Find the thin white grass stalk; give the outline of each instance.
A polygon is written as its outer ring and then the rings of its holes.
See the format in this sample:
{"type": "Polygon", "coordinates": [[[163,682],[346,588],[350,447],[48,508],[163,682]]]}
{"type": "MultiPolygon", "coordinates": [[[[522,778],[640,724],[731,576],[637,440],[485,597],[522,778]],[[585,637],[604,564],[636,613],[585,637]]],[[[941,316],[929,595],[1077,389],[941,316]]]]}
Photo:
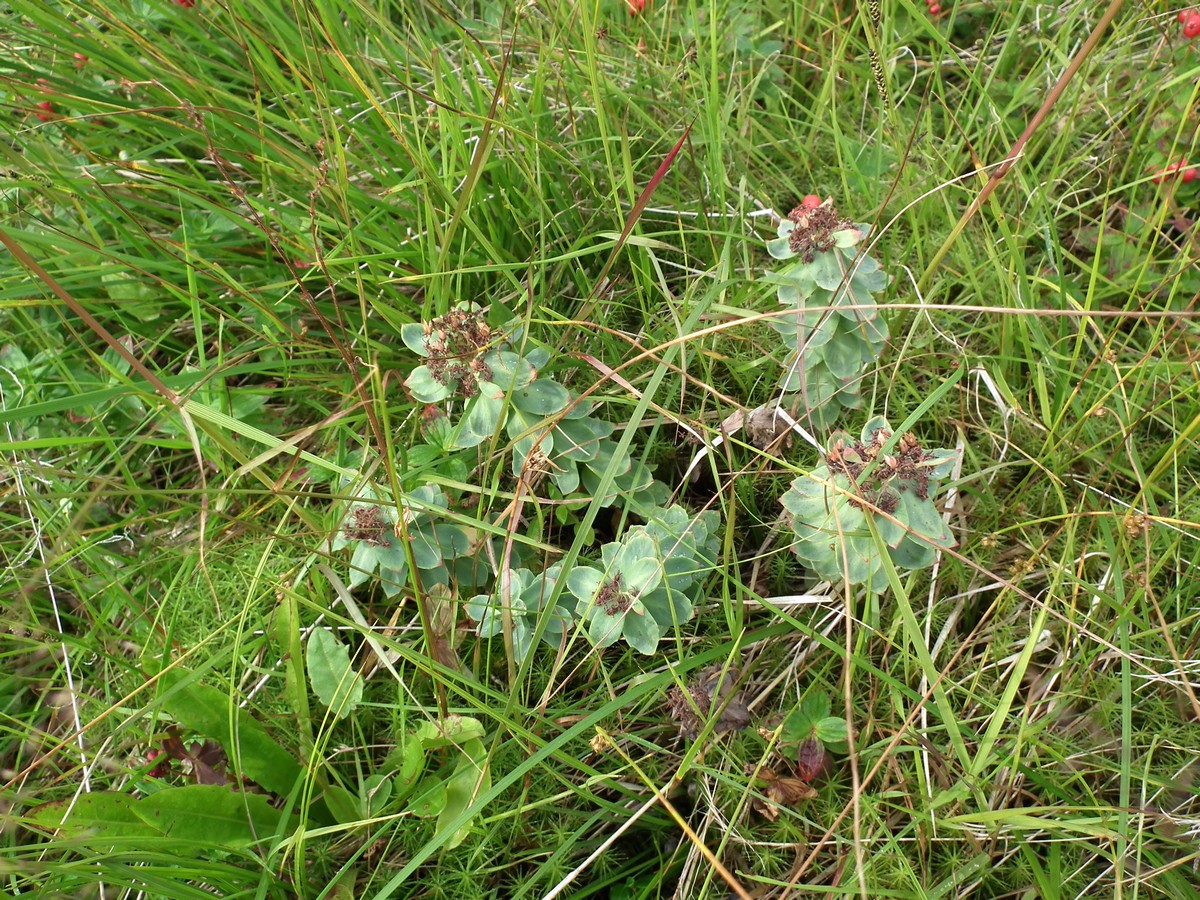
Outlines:
{"type": "MultiPolygon", "coordinates": [[[[927,597],[927,611],[924,618],[923,635],[926,646],[930,648],[930,659],[936,663],[932,640],[932,625],[938,590],[940,569],[943,556],[939,549],[935,554],[927,597]]],[[[956,443],[956,460],[949,481],[949,487],[943,505],[942,519],[948,527],[952,515],[957,494],[956,483],[961,476],[962,463],[965,456],[966,441],[960,427],[956,443]]],[[[929,748],[922,744],[920,753],[921,763],[929,793],[928,799],[932,800],[934,780],[930,762],[929,748]]],[[[928,707],[923,705],[921,709],[921,732],[927,734],[929,729],[928,714],[928,707]]],[[[923,695],[929,688],[927,673],[922,672],[919,690],[923,695]]],[[[936,806],[930,805],[930,821],[936,828],[936,806]]],[[[939,646],[946,631],[943,631],[937,642],[939,646]]]]}
{"type": "MultiPolygon", "coordinates": [[[[26,518],[32,529],[32,552],[38,559],[53,613],[55,628],[60,635],[65,633],[55,584],[43,542],[43,526],[34,510],[21,462],[14,457],[10,464],[15,489],[26,518]]],[[[93,763],[88,758],[78,704],[79,688],[75,679],[70,649],[64,637],[59,644],[63,660],[63,669],[69,699],[71,720],[81,767],[81,783],[64,809],[61,821],[65,823],[80,795],[92,791],[90,776],[93,763]]],[[[5,367],[0,367],[3,372],[13,379],[19,390],[17,401],[18,407],[24,395],[23,385],[15,373],[5,367]]],[[[0,380],[0,409],[9,410],[8,396],[3,380],[0,380]]],[[[16,441],[10,425],[6,422],[4,428],[8,442],[15,445],[16,441]]],[[[98,883],[100,900],[106,895],[103,883],[98,883]]]]}
{"type": "Polygon", "coordinates": [[[634,824],[651,808],[657,803],[657,795],[653,795],[640,807],[578,866],[568,874],[544,896],[542,900],[552,900],[560,894],[623,834],[627,830],[634,824]]]}

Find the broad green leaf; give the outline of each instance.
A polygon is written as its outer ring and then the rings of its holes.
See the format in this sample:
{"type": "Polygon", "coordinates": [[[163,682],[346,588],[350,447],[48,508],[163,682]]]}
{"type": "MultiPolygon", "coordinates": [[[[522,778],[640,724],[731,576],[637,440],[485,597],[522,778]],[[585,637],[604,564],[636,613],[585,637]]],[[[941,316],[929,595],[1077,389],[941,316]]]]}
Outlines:
{"type": "Polygon", "coordinates": [[[37,827],[73,839],[99,842],[141,840],[162,834],[153,828],[134,812],[133,805],[139,801],[129,795],[106,792],[92,792],[79,796],[73,804],[67,800],[54,801],[37,806],[28,813],[27,820],[37,827]]]}
{"type": "Polygon", "coordinates": [[[815,726],[817,722],[830,716],[832,706],[830,697],[826,692],[819,690],[808,693],[798,704],[795,712],[804,726],[805,733],[801,735],[800,740],[808,737],[807,731],[815,726]]]}
{"type": "Polygon", "coordinates": [[[360,809],[364,818],[370,818],[380,815],[386,807],[392,796],[393,790],[393,781],[384,774],[374,774],[366,778],[360,787],[360,809]]]}
{"type": "Polygon", "coordinates": [[[330,784],[324,789],[323,798],[330,812],[338,823],[344,825],[353,824],[360,819],[360,808],[359,799],[348,790],[337,784],[330,784]]]}
{"type": "Polygon", "coordinates": [[[347,649],[326,628],[316,628],[310,633],[306,653],[306,661],[309,678],[314,691],[323,704],[338,718],[342,718],[354,709],[362,700],[363,688],[361,676],[353,669],[347,649]]]}
{"type": "Polygon", "coordinates": [[[163,709],[187,730],[206,735],[220,744],[235,763],[235,769],[266,789],[286,797],[304,775],[304,769],[294,756],[276,742],[249,712],[237,706],[236,701],[224,692],[198,683],[194,674],[183,668],[172,668],[163,672],[159,679],[163,709]]]}
{"type": "Polygon", "coordinates": [[[815,735],[823,744],[840,744],[848,741],[849,733],[846,721],[841,718],[829,716],[822,718],[815,723],[815,735]]]}
{"type": "MultiPolygon", "coordinates": [[[[439,815],[437,830],[439,836],[446,832],[449,824],[470,807],[476,798],[490,789],[491,781],[486,749],[480,740],[472,739],[464,743],[454,771],[445,784],[445,802],[439,815]]],[[[464,825],[451,834],[444,845],[445,849],[452,849],[460,845],[469,833],[469,825],[464,825]]]]}
{"type": "Polygon", "coordinates": [[[428,818],[440,815],[446,807],[447,799],[447,792],[446,785],[433,775],[424,777],[417,787],[408,805],[408,809],[419,818],[428,818]]]}
{"type": "Polygon", "coordinates": [[[418,741],[426,750],[436,749],[449,746],[458,746],[464,741],[472,739],[481,739],[486,733],[482,723],[476,718],[449,714],[440,724],[432,721],[422,722],[415,730],[410,739],[418,741]]]}
{"type": "Polygon", "coordinates": [[[282,813],[272,807],[265,796],[234,791],[225,786],[205,785],[192,785],[161,790],[135,803],[132,808],[141,819],[166,836],[211,847],[241,847],[268,840],[276,834],[282,819],[282,813]]]}

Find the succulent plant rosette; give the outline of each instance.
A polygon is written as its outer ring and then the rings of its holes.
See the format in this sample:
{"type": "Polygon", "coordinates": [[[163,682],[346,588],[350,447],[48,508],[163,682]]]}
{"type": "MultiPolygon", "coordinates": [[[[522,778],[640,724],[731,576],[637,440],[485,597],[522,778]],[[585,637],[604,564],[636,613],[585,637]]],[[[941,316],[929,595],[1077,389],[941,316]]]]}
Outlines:
{"type": "Polygon", "coordinates": [[[575,624],[575,599],[564,591],[554,600],[555,586],[561,575],[561,564],[555,564],[542,573],[534,573],[524,568],[509,570],[507,580],[503,579],[494,593],[474,596],[466,605],[467,614],[478,623],[477,632],[483,638],[495,637],[503,632],[503,610],[505,606],[511,611],[513,655],[522,663],[538,638],[557,650],[575,624]]]}
{"type": "MultiPolygon", "coordinates": [[[[354,548],[350,563],[350,587],[357,587],[374,574],[378,576],[387,597],[395,597],[408,583],[408,554],[398,534],[396,504],[378,500],[379,494],[368,484],[358,490],[356,499],[349,503],[343,525],[331,540],[332,549],[339,550],[352,544],[354,548]]],[[[449,497],[435,485],[421,485],[404,497],[400,505],[408,538],[408,547],[424,587],[450,583],[451,567],[457,558],[466,557],[472,546],[472,538],[468,530],[443,518],[449,507],[449,497]]],[[[464,580],[464,572],[457,569],[453,572],[459,580],[464,580]]]]}
{"type": "Polygon", "coordinates": [[[610,506],[619,494],[636,495],[647,490],[652,479],[647,468],[625,454],[610,437],[614,425],[592,415],[593,404],[581,401],[552,378],[539,376],[550,357],[550,351],[525,339],[520,324],[492,330],[478,305],[463,303],[431,322],[406,324],[401,330],[404,343],[425,360],[403,382],[414,399],[430,405],[457,399],[463,401],[462,415],[448,433],[447,450],[477,447],[503,429],[512,442],[512,472],[533,486],[548,476],[564,498],[583,488],[593,492],[607,470],[614,474],[603,503],[610,506]]]}
{"type": "Polygon", "coordinates": [[[599,566],[577,565],[568,574],[565,585],[576,600],[576,613],[585,624],[592,643],[599,647],[609,646],[621,639],[643,654],[653,654],[663,636],[691,619],[704,575],[715,567],[717,556],[717,516],[711,511],[693,517],[680,506],[659,510],[646,524],[630,527],[619,541],[602,546],[599,566]]]}
{"type": "Polygon", "coordinates": [[[951,547],[955,542],[933,499],[941,480],[951,473],[959,452],[947,449],[926,450],[911,433],[895,436],[885,420],[877,416],[867,423],[857,441],[844,433],[834,434],[823,463],[796,480],[781,499],[797,539],[791,548],[821,579],[866,585],[871,592],[883,592],[888,582],[883,570],[883,550],[897,569],[920,569],[932,564],[939,549],[951,547]]]}
{"type": "Polygon", "coordinates": [[[823,202],[810,195],[779,223],[777,237],[766,244],[771,257],[791,264],[768,275],[768,280],[777,286],[778,300],[788,308],[788,313],[772,320],[789,352],[780,386],[785,393],[800,393],[813,427],[830,427],[842,409],[859,409],[862,405],[859,387],[862,373],[881,355],[889,334],[873,297],[887,286],[888,278],[875,259],[859,248],[870,228],[839,216],[830,199],[823,202]]]}

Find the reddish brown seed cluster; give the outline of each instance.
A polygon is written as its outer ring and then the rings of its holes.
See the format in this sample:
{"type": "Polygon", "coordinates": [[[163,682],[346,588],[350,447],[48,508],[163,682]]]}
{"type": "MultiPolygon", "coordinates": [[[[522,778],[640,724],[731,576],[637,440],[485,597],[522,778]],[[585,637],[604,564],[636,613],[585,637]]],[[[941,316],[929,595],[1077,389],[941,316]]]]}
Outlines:
{"type": "MultiPolygon", "coordinates": [[[[830,470],[847,476],[858,492],[869,504],[889,513],[894,512],[899,498],[891,488],[900,487],[910,490],[918,499],[925,500],[929,495],[929,477],[926,463],[931,458],[912,433],[904,433],[897,442],[893,454],[880,456],[883,446],[891,436],[891,432],[881,429],[872,436],[872,441],[847,443],[844,439],[838,439],[829,449],[826,460],[830,470]]],[[[861,508],[862,504],[851,498],[851,504],[861,508]]]]}
{"type": "Polygon", "coordinates": [[[605,613],[612,617],[628,610],[632,605],[634,598],[622,590],[622,575],[618,572],[612,579],[601,587],[597,595],[596,604],[605,613]]]}
{"type": "Polygon", "coordinates": [[[788,235],[789,246],[792,252],[800,256],[804,262],[811,262],[816,254],[829,250],[834,245],[833,232],[853,227],[853,221],[847,218],[840,217],[831,203],[822,203],[818,197],[810,194],[805,196],[799,205],[792,210],[786,217],[797,226],[788,235]]]}
{"type": "Polygon", "coordinates": [[[493,334],[480,313],[461,310],[452,311],[425,324],[426,346],[430,354],[427,363],[432,377],[441,384],[446,385],[456,381],[458,393],[464,397],[474,396],[477,390],[476,376],[486,381],[491,379],[491,371],[481,357],[493,340],[493,334]]]}
{"type": "Polygon", "coordinates": [[[391,525],[377,506],[357,506],[353,510],[349,519],[343,526],[343,533],[348,540],[357,540],[375,546],[390,546],[389,532],[393,531],[391,525]]]}

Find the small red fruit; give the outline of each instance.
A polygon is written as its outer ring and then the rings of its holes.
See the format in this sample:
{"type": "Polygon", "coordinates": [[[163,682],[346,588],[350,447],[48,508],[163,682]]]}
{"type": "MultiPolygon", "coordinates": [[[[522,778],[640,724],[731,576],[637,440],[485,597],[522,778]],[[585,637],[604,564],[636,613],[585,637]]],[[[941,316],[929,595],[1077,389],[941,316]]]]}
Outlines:
{"type": "Polygon", "coordinates": [[[1193,11],[1185,22],[1182,29],[1184,37],[1190,40],[1200,35],[1200,13],[1193,11]]]}
{"type": "Polygon", "coordinates": [[[627,6],[631,15],[637,15],[644,11],[646,0],[626,0],[627,6]]]}
{"type": "Polygon", "coordinates": [[[1157,171],[1151,179],[1153,183],[1158,184],[1163,182],[1173,175],[1179,174],[1185,182],[1193,180],[1198,177],[1200,177],[1200,173],[1197,173],[1195,168],[1186,168],[1188,164],[1187,160],[1184,158],[1169,163],[1157,171]]]}
{"type": "Polygon", "coordinates": [[[42,111],[35,114],[38,120],[45,122],[56,118],[51,101],[44,101],[37,104],[37,107],[42,111]]]}
{"type": "Polygon", "coordinates": [[[1194,167],[1184,170],[1181,176],[1181,180],[1186,183],[1193,181],[1200,176],[1200,170],[1194,167]]]}
{"type": "Polygon", "coordinates": [[[931,15],[936,16],[940,14],[941,8],[939,4],[935,3],[931,3],[928,7],[928,11],[931,15]]]}
{"type": "Polygon", "coordinates": [[[1182,10],[1178,13],[1177,20],[1181,23],[1185,23],[1191,10],[1182,10]]]}
{"type": "Polygon", "coordinates": [[[194,0],[174,0],[174,2],[183,7],[190,8],[195,6],[194,0]]]}
{"type": "Polygon", "coordinates": [[[73,56],[77,68],[82,68],[90,60],[87,56],[81,53],[75,52],[73,56]]]}
{"type": "Polygon", "coordinates": [[[800,205],[805,209],[811,210],[819,207],[822,201],[818,195],[810,194],[803,197],[800,205]]]}

